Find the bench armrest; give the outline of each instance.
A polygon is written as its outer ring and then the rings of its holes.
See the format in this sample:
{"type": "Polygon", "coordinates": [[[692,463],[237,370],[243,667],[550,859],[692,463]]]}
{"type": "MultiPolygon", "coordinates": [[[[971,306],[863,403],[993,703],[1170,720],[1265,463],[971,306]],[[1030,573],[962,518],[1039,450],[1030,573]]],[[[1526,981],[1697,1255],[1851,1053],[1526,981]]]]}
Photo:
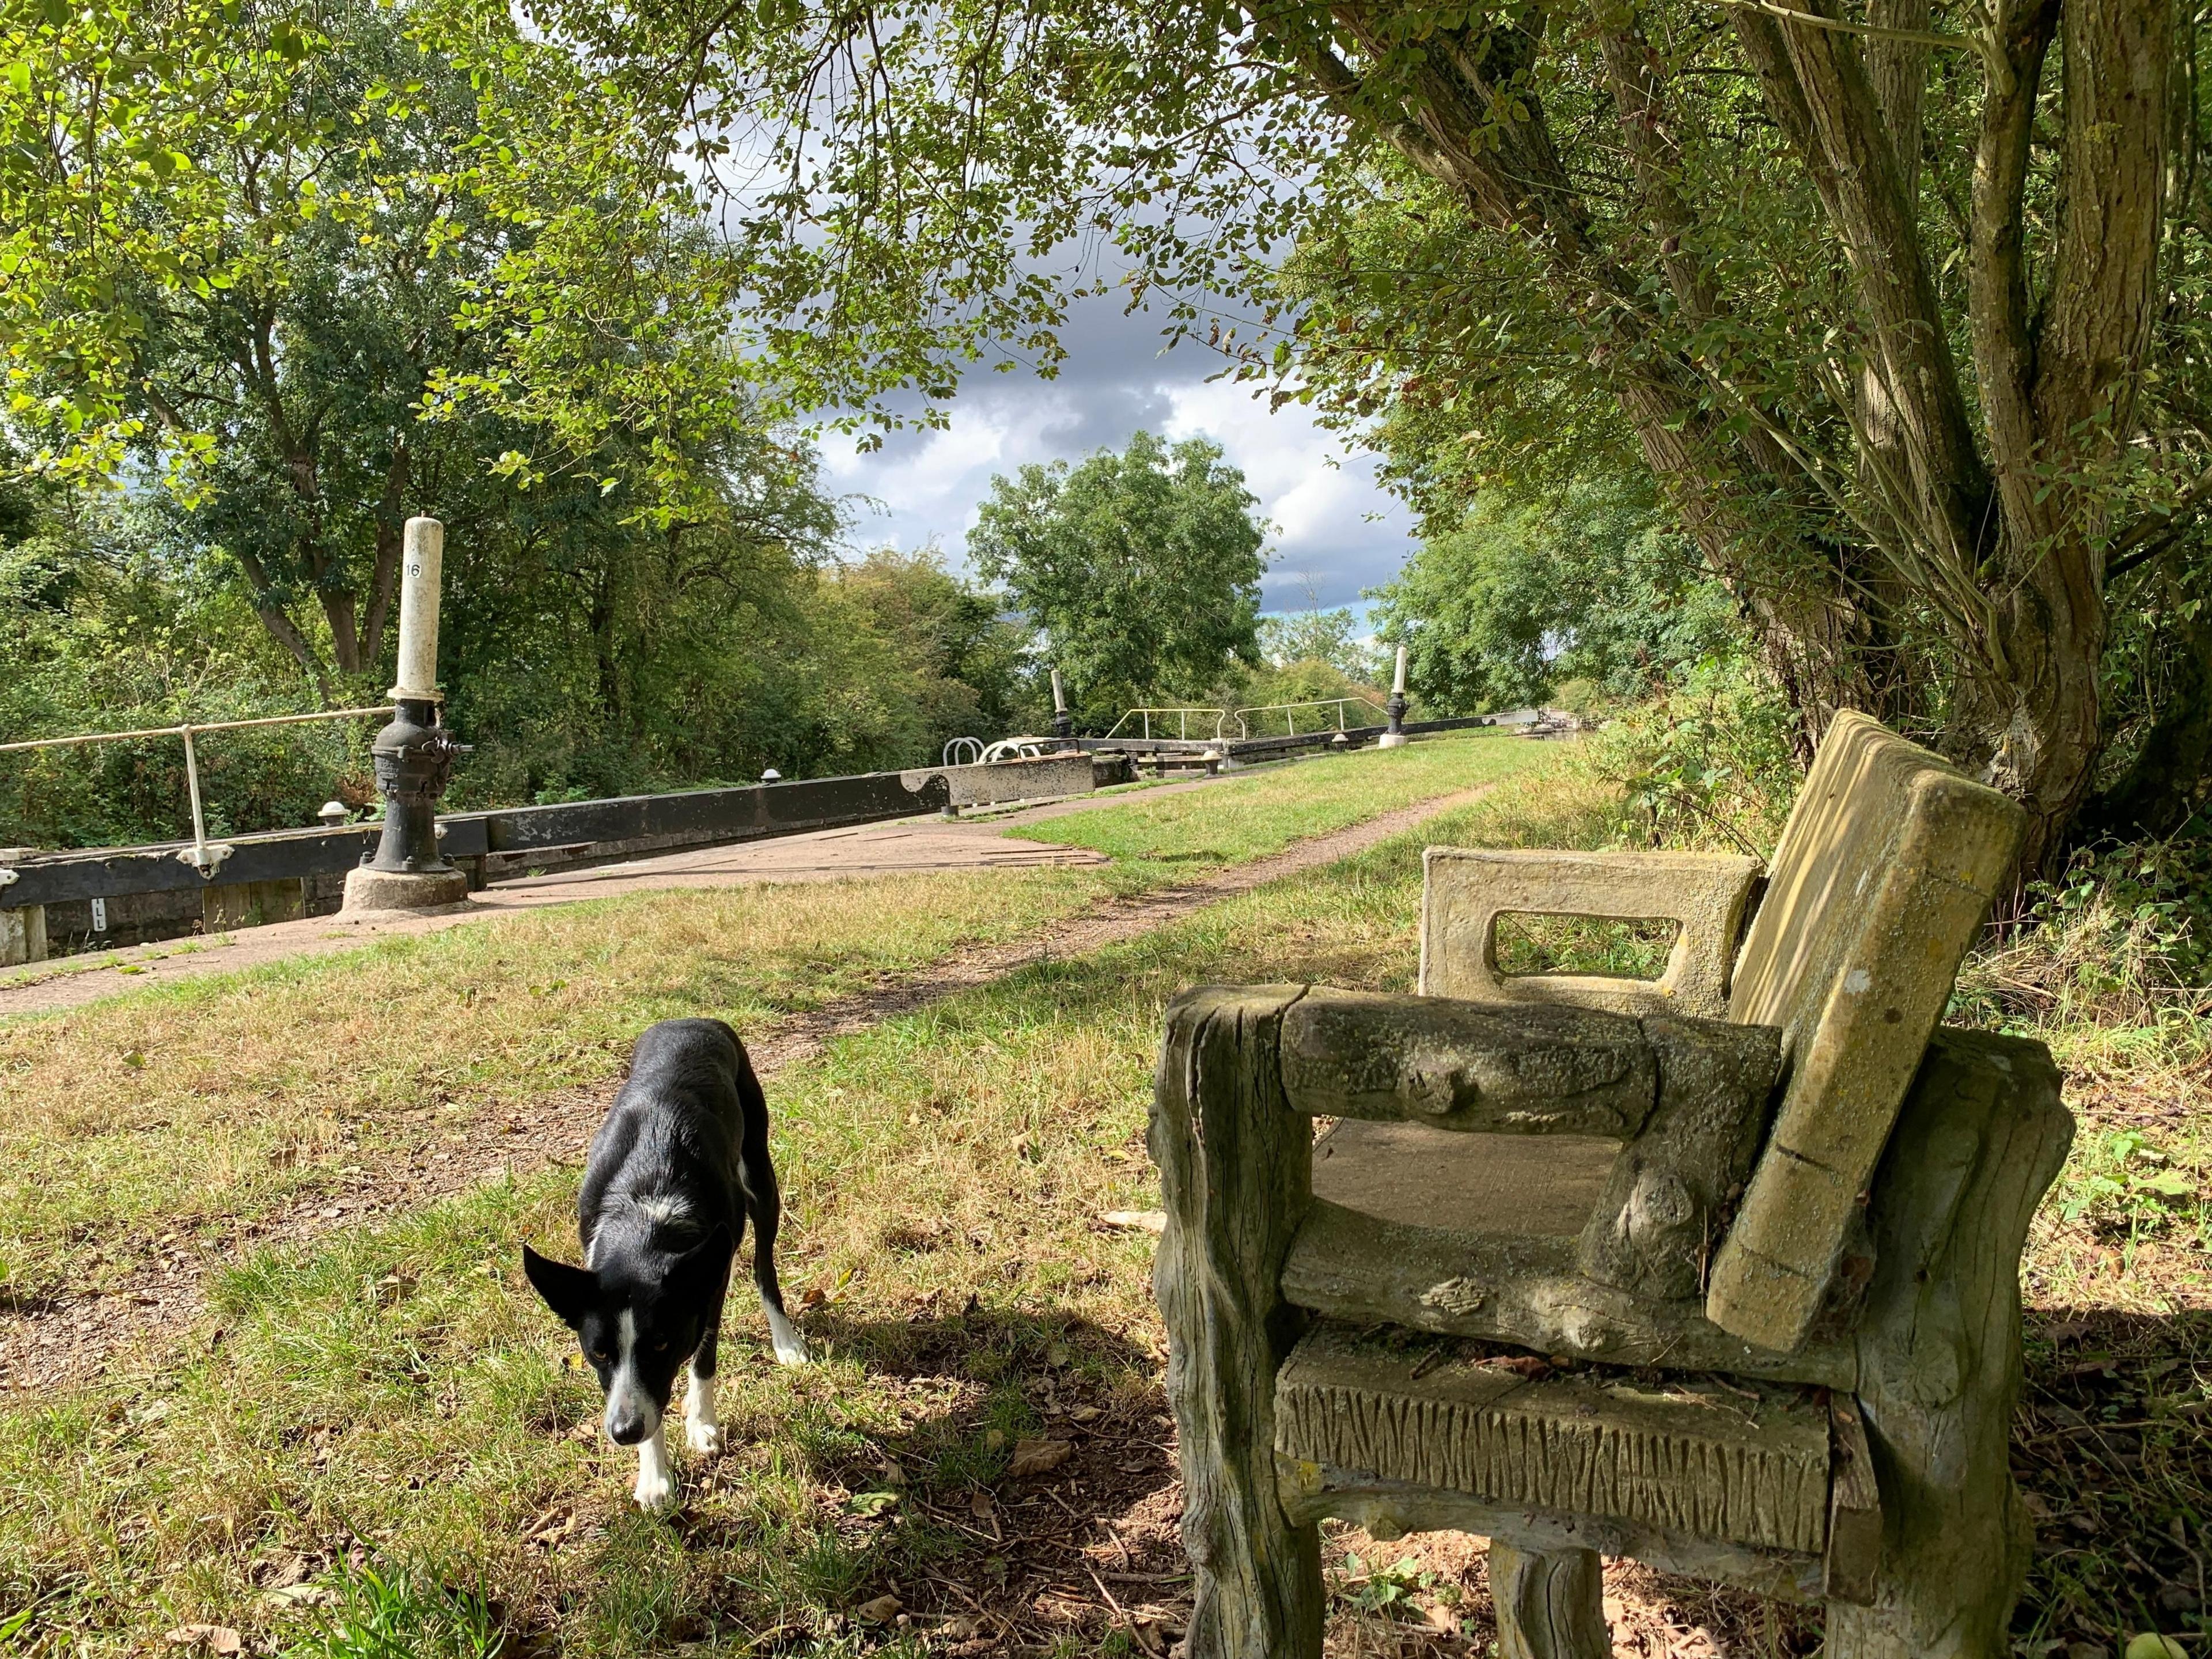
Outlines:
{"type": "Polygon", "coordinates": [[[1425,994],[1491,1002],[1569,1004],[1637,1016],[1663,1012],[1712,1018],[1726,1018],[1730,971],[1762,866],[1756,859],[1733,854],[1497,851],[1431,847],[1425,854],[1419,990],[1425,994]],[[1496,953],[1497,918],[1511,913],[1674,921],[1680,929],[1665,970],[1656,981],[1569,975],[1511,976],[1499,972],[1496,953]]]}

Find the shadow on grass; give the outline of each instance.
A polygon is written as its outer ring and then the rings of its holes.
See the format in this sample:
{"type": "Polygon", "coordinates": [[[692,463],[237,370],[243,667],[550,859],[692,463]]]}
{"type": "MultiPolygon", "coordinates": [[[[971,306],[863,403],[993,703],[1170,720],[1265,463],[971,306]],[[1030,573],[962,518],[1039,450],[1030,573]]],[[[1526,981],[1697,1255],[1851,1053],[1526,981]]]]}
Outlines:
{"type": "Polygon", "coordinates": [[[856,1362],[876,1379],[895,1379],[906,1400],[940,1399],[939,1407],[908,1411],[897,1431],[860,1436],[808,1421],[781,1425],[790,1449],[811,1468],[823,1511],[796,1577],[809,1593],[784,1607],[781,1626],[763,1629],[761,1599],[736,1564],[775,1542],[741,1504],[689,1504],[666,1528],[684,1554],[722,1564],[724,1594],[692,1597],[677,1615],[632,1633],[648,1641],[710,1641],[743,1636],[757,1651],[843,1652],[841,1639],[893,1653],[927,1638],[930,1652],[1001,1651],[1008,1643],[1049,1654],[1144,1654],[1179,1631],[1185,1568],[1175,1526],[1181,1506],[1156,1354],[1090,1322],[1052,1312],[981,1309],[973,1302],[956,1311],[921,1310],[907,1320],[848,1320],[829,1307],[809,1314],[809,1331],[830,1365],[856,1362]],[[1052,1465],[1033,1474],[1012,1473],[1017,1450],[1052,1465]]]}
{"type": "Polygon", "coordinates": [[[2026,1385],[2014,1424],[2013,1465],[2037,1532],[2033,1559],[2014,1632],[2032,1653],[2044,1642],[2122,1649],[2132,1634],[2152,1631],[2203,1640],[2208,1632],[2206,1528],[2212,1519],[2212,1419],[2203,1378],[2212,1367],[2212,1311],[2190,1310],[2162,1316],[2089,1310],[2031,1310],[2026,1320],[2026,1385]]]}

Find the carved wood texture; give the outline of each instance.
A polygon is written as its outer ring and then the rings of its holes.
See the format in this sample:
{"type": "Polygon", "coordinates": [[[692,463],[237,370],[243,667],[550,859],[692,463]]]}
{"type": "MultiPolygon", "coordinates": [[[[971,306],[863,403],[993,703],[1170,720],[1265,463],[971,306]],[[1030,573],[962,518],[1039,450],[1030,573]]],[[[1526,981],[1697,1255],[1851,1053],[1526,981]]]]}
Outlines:
{"type": "Polygon", "coordinates": [[[1317,1528],[1291,1525],[1277,1498],[1273,1445],[1275,1377],[1305,1319],[1279,1292],[1281,1267],[1311,1190],[1311,1125],[1285,1104],[1273,1059],[1282,1012],[1303,993],[1300,987],[1194,990],[1170,1006],[1148,1136],[1170,1221],[1155,1261],[1154,1286],[1170,1340],[1167,1389],[1176,1419],[1185,1501],[1183,1536],[1194,1568],[1194,1603],[1186,1650],[1189,1659],[1320,1659],[1322,1603],[1317,1528]]]}
{"type": "Polygon", "coordinates": [[[1564,1377],[1531,1383],[1506,1370],[1453,1367],[1417,1376],[1420,1358],[1370,1356],[1355,1340],[1330,1328],[1316,1332],[1296,1352],[1276,1389],[1276,1448],[1285,1455],[1471,1495],[1501,1508],[1528,1508],[1618,1519],[1753,1547],[1818,1553],[1826,1544],[1830,1498],[1830,1430],[1826,1408],[1802,1390],[1768,1390],[1758,1407],[1719,1395],[1648,1392],[1564,1377]]]}

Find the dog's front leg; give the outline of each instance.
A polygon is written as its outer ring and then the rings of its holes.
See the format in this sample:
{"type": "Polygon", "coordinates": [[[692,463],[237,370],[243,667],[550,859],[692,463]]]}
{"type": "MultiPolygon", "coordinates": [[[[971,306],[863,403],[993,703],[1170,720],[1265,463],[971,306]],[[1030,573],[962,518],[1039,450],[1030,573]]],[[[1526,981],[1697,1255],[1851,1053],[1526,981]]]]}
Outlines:
{"type": "Polygon", "coordinates": [[[635,1500],[641,1509],[656,1514],[674,1507],[677,1494],[669,1464],[664,1430],[657,1425],[653,1434],[639,1444],[640,1463],[635,1493],[635,1500]]]}
{"type": "Polygon", "coordinates": [[[721,1449],[721,1433],[717,1413],[715,1375],[710,1370],[701,1372],[698,1360],[695,1358],[686,1407],[686,1437],[689,1448],[696,1454],[714,1454],[721,1449]]]}

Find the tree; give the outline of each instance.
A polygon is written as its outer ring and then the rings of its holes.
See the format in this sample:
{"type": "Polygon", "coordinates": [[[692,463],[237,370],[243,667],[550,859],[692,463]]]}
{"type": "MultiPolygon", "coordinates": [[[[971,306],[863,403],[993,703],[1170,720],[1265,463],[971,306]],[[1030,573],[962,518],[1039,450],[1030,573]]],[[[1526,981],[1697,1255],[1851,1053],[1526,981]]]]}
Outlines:
{"type": "Polygon", "coordinates": [[[987,742],[1037,727],[1049,707],[1027,672],[1028,630],[1002,615],[1000,596],[963,580],[948,568],[934,546],[910,554],[884,547],[841,570],[838,585],[864,610],[871,630],[892,644],[910,681],[909,702],[921,726],[915,745],[924,758],[936,759],[952,737],[970,737],[987,742]]]}
{"type": "Polygon", "coordinates": [[[997,477],[967,542],[969,556],[985,580],[1006,583],[1013,605],[1045,634],[1051,665],[1059,668],[1087,720],[1110,721],[1124,709],[1168,696],[1196,696],[1214,686],[1237,663],[1258,664],[1256,626],[1264,534],[1240,471],[1224,463],[1220,445],[1196,437],[1171,446],[1139,431],[1121,453],[1102,450],[1079,464],[1025,465],[1016,477],[997,477]]]}
{"type": "Polygon", "coordinates": [[[2178,30],[2170,0],[2001,0],[1987,9],[1920,0],[1711,9],[1676,0],[1604,0],[1466,7],[1224,3],[1171,9],[1050,0],[900,1],[714,23],[672,0],[605,27],[557,3],[536,15],[647,64],[702,128],[744,116],[785,171],[750,251],[786,302],[832,325],[798,349],[816,386],[866,398],[890,365],[939,391],[994,333],[1046,352],[1066,289],[1043,275],[1041,251],[1110,228],[1132,265],[1131,292],[1170,294],[1179,326],[1204,328],[1202,291],[1234,289],[1284,307],[1250,367],[1352,420],[1408,413],[1436,440],[1420,466],[1499,477],[1536,442],[1569,456],[1633,454],[1758,626],[1765,655],[1815,732],[1836,705],[1867,706],[1926,733],[2028,805],[2031,868],[2046,858],[2090,789],[2106,738],[2100,675],[2113,574],[2166,552],[2212,499],[2199,301],[2206,266],[2203,109],[2169,98],[2176,63],[2212,19],[2178,30]]]}
{"type": "Polygon", "coordinates": [[[1372,685],[1379,677],[1374,655],[1363,639],[1358,621],[1349,607],[1323,611],[1314,605],[1304,611],[1266,617],[1261,619],[1259,638],[1261,656],[1271,668],[1286,669],[1304,662],[1326,665],[1346,681],[1372,685]]]}
{"type": "Polygon", "coordinates": [[[1395,581],[1372,592],[1379,635],[1388,642],[1407,644],[1409,688],[1426,706],[1456,714],[1540,702],[1564,682],[1585,679],[1612,697],[1632,698],[1663,688],[1691,664],[1735,653],[1741,641],[1730,599],[1699,568],[1695,550],[1661,525],[1646,492],[1627,480],[1581,484],[1558,496],[1490,491],[1480,495],[1458,526],[1427,538],[1395,581]]]}
{"type": "Polygon", "coordinates": [[[52,7],[8,21],[19,70],[0,98],[15,145],[0,179],[7,234],[4,319],[16,428],[41,441],[29,470],[72,483],[115,473],[134,460],[170,483],[182,541],[221,550],[264,624],[326,702],[377,693],[393,615],[404,519],[434,509],[459,536],[521,490],[619,492],[626,517],[682,536],[736,507],[735,529],[752,531],[738,498],[792,497],[790,453],[748,410],[726,342],[726,297],[710,278],[715,253],[688,195],[659,179],[628,191],[606,172],[554,166],[555,137],[524,146],[532,164],[514,164],[519,118],[574,112],[593,92],[583,64],[480,16],[472,34],[434,45],[435,7],[334,0],[311,9],[249,6],[234,20],[179,1],[95,13],[52,7]],[[509,274],[558,268],[594,316],[580,338],[545,312],[518,326],[509,274]],[[623,402],[621,387],[649,378],[651,414],[623,402]]]}
{"type": "MultiPolygon", "coordinates": [[[[1172,319],[1346,422],[1393,422],[1401,475],[1450,521],[1474,482],[1632,456],[1747,611],[1809,736],[1836,705],[1866,706],[1935,739],[2029,806],[2031,869],[2058,846],[2114,733],[2103,672],[2114,584],[2191,544],[2212,495],[2212,357],[2203,335],[2212,197],[2197,51],[2212,15],[2179,23],[2171,0],[1822,0],[1711,7],[1686,0],[1522,0],[1469,7],[1248,0],[1167,8],[1106,0],[869,0],[839,8],[531,0],[519,8],[440,0],[448,36],[524,42],[587,63],[609,119],[519,125],[513,173],[571,157],[592,177],[662,178],[680,155],[732,210],[714,293],[745,298],[745,346],[781,404],[890,423],[889,391],[919,386],[932,420],[963,372],[1002,343],[1049,369],[1070,294],[1101,287],[1096,240],[1117,239],[1132,299],[1164,295],[1172,319]],[[1206,320],[1218,292],[1275,307],[1260,339],[1206,320]]],[[[508,259],[483,314],[521,341],[580,339],[608,290],[569,276],[591,268],[582,228],[508,259]]],[[[84,292],[115,261],[152,261],[121,212],[100,219],[113,259],[40,264],[53,294],[84,292]]],[[[87,78],[21,131],[58,155],[87,78]]],[[[133,98],[109,178],[156,166],[133,98]]],[[[2212,722],[2171,637],[2157,647],[2188,720],[2212,722]]],[[[545,406],[602,417],[590,375],[561,374],[545,406]]],[[[195,120],[198,80],[162,73],[161,97],[195,120]]],[[[235,67],[239,98],[266,100],[260,60],[235,67]]],[[[41,184],[33,208],[75,199],[41,184]]]]}

